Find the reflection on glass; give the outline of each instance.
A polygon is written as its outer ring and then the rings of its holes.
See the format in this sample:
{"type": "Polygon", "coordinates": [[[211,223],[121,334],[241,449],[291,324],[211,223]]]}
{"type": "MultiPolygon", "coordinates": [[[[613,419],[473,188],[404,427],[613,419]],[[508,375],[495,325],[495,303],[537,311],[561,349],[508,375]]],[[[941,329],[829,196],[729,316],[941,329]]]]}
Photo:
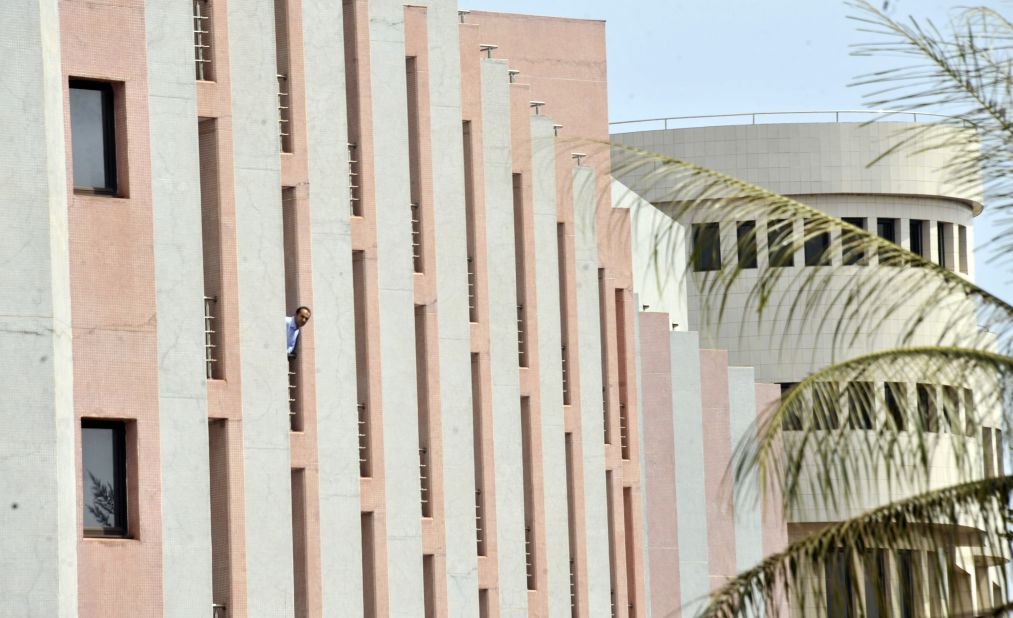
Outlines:
{"type": "Polygon", "coordinates": [[[112,131],[112,91],[110,85],[98,82],[72,81],[70,88],[70,101],[74,187],[81,189],[91,189],[103,192],[115,192],[115,161],[112,131]]]}
{"type": "Polygon", "coordinates": [[[123,458],[123,424],[93,422],[82,425],[83,522],[86,533],[104,535],[123,535],[126,530],[125,503],[125,469],[123,458]]]}

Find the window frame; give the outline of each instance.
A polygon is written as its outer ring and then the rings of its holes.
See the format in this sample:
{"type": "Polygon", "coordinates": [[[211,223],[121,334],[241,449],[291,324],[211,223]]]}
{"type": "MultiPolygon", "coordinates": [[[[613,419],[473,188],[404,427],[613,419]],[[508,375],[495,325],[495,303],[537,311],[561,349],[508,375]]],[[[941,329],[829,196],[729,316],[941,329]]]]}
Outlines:
{"type": "Polygon", "coordinates": [[[831,235],[830,230],[814,231],[818,224],[816,220],[808,217],[804,222],[804,232],[805,236],[804,245],[804,262],[806,266],[828,266],[832,265],[831,243],[831,235]]]}
{"type": "Polygon", "coordinates": [[[756,221],[750,220],[736,222],[736,232],[737,254],[738,263],[740,269],[754,269],[758,268],[758,242],[756,221]]]}
{"type": "Polygon", "coordinates": [[[128,482],[129,466],[127,448],[127,421],[111,419],[82,418],[80,426],[82,433],[81,459],[82,509],[85,509],[85,481],[83,433],[85,429],[110,429],[114,431],[113,450],[113,463],[114,487],[116,498],[114,516],[118,525],[109,527],[90,527],[85,525],[82,517],[82,533],[85,538],[129,538],[130,534],[128,482]]]}
{"type": "Polygon", "coordinates": [[[720,223],[715,222],[692,223],[691,232],[692,246],[690,259],[694,272],[711,272],[721,270],[722,264],[720,223]],[[709,235],[714,234],[713,238],[714,242],[706,247],[708,259],[704,259],[705,254],[701,247],[701,239],[705,234],[709,235]]]}
{"type": "Polygon", "coordinates": [[[794,219],[790,218],[782,219],[769,219],[766,224],[768,247],[768,263],[769,267],[790,268],[795,267],[794,219]]]}
{"type": "MultiPolygon", "coordinates": [[[[842,265],[866,265],[868,262],[865,248],[861,236],[847,229],[842,229],[842,265]]],[[[843,217],[842,221],[865,231],[868,231],[867,217],[843,217]]]]}
{"type": "Polygon", "coordinates": [[[103,132],[105,187],[79,186],[74,176],[73,165],[70,167],[74,194],[114,196],[119,196],[120,192],[117,139],[116,132],[117,96],[115,82],[72,77],[68,81],[68,107],[71,117],[71,154],[73,154],[73,141],[74,137],[73,120],[73,111],[70,107],[70,90],[94,90],[102,93],[102,134],[103,132]]]}

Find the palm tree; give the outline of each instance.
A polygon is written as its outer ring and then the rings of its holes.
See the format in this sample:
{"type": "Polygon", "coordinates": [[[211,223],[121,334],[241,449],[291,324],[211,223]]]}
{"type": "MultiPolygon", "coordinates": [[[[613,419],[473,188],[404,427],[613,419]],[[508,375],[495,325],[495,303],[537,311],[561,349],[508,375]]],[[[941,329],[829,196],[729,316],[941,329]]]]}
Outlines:
{"type": "MultiPolygon", "coordinates": [[[[969,615],[970,609],[952,594],[946,561],[925,559],[912,574],[911,550],[922,556],[944,555],[962,535],[972,535],[995,556],[1009,558],[1012,477],[999,470],[983,474],[978,439],[983,428],[1009,430],[1008,412],[1013,381],[1013,306],[958,274],[867,231],[797,201],[693,163],[627,146],[613,145],[614,176],[636,178],[634,189],[659,207],[631,214],[649,222],[656,272],[671,272],[684,245],[671,241],[696,221],[726,224],[763,217],[770,221],[805,219],[804,234],[784,239],[788,253],[815,239],[833,239],[823,250],[843,255],[845,265],[876,257],[879,265],[905,267],[852,269],[843,278],[838,267],[744,270],[739,262],[684,275],[700,297],[701,330],[724,327],[731,298],[781,328],[766,334],[790,347],[801,327],[832,336],[835,358],[790,389],[756,428],[755,438],[738,445],[730,474],[738,487],[755,474],[765,495],[778,497],[786,514],[804,508],[820,510],[830,522],[728,582],[713,594],[703,615],[719,617],[776,615],[789,606],[807,616],[837,593],[831,579],[874,581],[886,577],[882,556],[890,556],[892,577],[911,579],[884,586],[912,597],[889,601],[866,593],[863,601],[849,598],[833,604],[843,616],[887,615],[898,610],[901,616],[917,616],[914,596],[939,597],[934,615],[969,615]],[[940,401],[857,387],[842,393],[839,384],[861,384],[871,376],[893,383],[975,384],[974,405],[966,405],[944,387],[940,401]],[[870,346],[890,323],[891,346],[870,346]],[[952,472],[943,484],[932,473],[942,464],[952,472]],[[876,409],[889,411],[882,423],[869,422],[876,409]],[[888,496],[870,509],[870,496],[888,496]],[[785,300],[785,288],[796,294],[785,300]],[[930,406],[942,415],[926,414],[930,406]]],[[[857,84],[870,89],[869,105],[913,112],[944,108],[952,117],[940,122],[905,125],[880,158],[946,152],[948,183],[985,194],[1002,230],[993,248],[997,259],[1013,267],[1013,124],[1013,24],[998,11],[981,7],[962,10],[945,29],[915,20],[899,21],[864,0],[851,3],[859,29],[872,39],[854,53],[902,59],[902,66],[861,77],[857,84]]],[[[998,601],[973,615],[1006,615],[1013,605],[998,601]]],[[[694,243],[690,262],[712,260],[704,243],[694,243]]],[[[762,499],[738,491],[738,501],[762,499]]],[[[755,228],[738,241],[751,243],[755,228]]],[[[998,569],[1004,591],[1006,571],[998,569]]]]}

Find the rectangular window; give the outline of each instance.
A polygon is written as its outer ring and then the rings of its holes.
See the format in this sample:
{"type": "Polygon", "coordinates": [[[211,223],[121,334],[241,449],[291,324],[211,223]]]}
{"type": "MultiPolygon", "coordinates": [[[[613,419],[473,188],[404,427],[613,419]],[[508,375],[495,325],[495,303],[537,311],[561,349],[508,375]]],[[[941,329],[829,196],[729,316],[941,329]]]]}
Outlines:
{"type": "Polygon", "coordinates": [[[692,224],[692,261],[695,271],[715,271],[720,269],[721,264],[720,232],[718,223],[692,224]]]}
{"type": "Polygon", "coordinates": [[[757,268],[757,249],[756,226],[755,221],[746,221],[742,222],[738,222],[736,227],[737,233],[737,246],[739,267],[743,269],[753,269],[757,268]]]}
{"type": "Polygon", "coordinates": [[[962,391],[963,407],[965,426],[965,435],[970,436],[974,436],[977,432],[978,421],[975,410],[973,395],[973,390],[965,388],[962,391]]]}
{"type": "MultiPolygon", "coordinates": [[[[877,235],[881,238],[895,244],[897,243],[897,223],[896,219],[880,218],[877,221],[877,235]]],[[[900,257],[895,248],[888,248],[880,247],[878,254],[880,265],[898,265],[900,257]]]]}
{"type": "Polygon", "coordinates": [[[942,268],[952,269],[952,263],[949,255],[950,247],[948,241],[948,230],[949,224],[941,222],[937,222],[936,231],[937,229],[937,262],[942,268]]]}
{"type": "Polygon", "coordinates": [[[794,248],[792,240],[793,232],[793,221],[785,219],[773,219],[768,222],[768,250],[769,266],[774,267],[794,267],[794,248]]]}
{"type": "Polygon", "coordinates": [[[863,556],[865,594],[866,618],[886,618],[889,614],[889,601],[886,568],[884,550],[880,549],[874,549],[866,552],[863,556]]]}
{"type": "Polygon", "coordinates": [[[959,416],[960,400],[958,388],[950,386],[942,386],[942,409],[945,429],[953,433],[960,433],[960,420],[959,416]]]}
{"type": "Polygon", "coordinates": [[[469,311],[469,322],[479,322],[478,316],[476,260],[477,251],[476,240],[475,184],[473,167],[474,163],[473,140],[471,125],[471,121],[463,121],[462,129],[463,139],[466,238],[469,311]]]}
{"type": "Polygon", "coordinates": [[[804,246],[805,262],[806,266],[827,266],[831,264],[830,241],[830,232],[822,225],[819,222],[812,219],[806,219],[805,224],[805,239],[804,246]]]}
{"type": "Polygon", "coordinates": [[[566,479],[569,563],[570,600],[571,610],[571,615],[575,617],[578,615],[576,570],[577,533],[576,528],[574,463],[573,440],[572,433],[564,433],[565,473],[566,479]]]}
{"type": "Polygon", "coordinates": [[[927,259],[929,256],[927,250],[926,234],[928,229],[927,222],[921,220],[913,219],[909,221],[910,243],[910,248],[911,252],[919,256],[927,259]]]}
{"type": "Polygon", "coordinates": [[[853,429],[870,430],[874,428],[874,383],[865,381],[847,383],[846,391],[849,409],[849,427],[853,429]]]}
{"type": "Polygon", "coordinates": [[[512,176],[512,199],[514,219],[515,280],[517,305],[518,359],[519,367],[529,367],[529,362],[527,315],[527,280],[526,265],[528,261],[526,257],[525,208],[523,189],[523,179],[521,174],[515,172],[512,176]]]}
{"type": "Polygon", "coordinates": [[[988,427],[981,428],[982,450],[983,473],[986,478],[994,476],[994,468],[993,463],[994,457],[992,428],[988,427]]]}
{"type": "Polygon", "coordinates": [[[907,403],[906,389],[904,383],[898,383],[888,382],[884,384],[884,395],[885,407],[889,418],[897,430],[904,430],[906,426],[905,419],[905,410],[907,403]]]}
{"type": "Polygon", "coordinates": [[[968,249],[967,228],[963,225],[958,225],[958,249],[959,271],[964,274],[968,274],[968,249]]]}
{"type": "Polygon", "coordinates": [[[128,536],[126,430],[126,422],[120,421],[82,419],[81,425],[83,500],[83,524],[85,536],[100,536],[123,537],[128,536]]]}
{"type": "Polygon", "coordinates": [[[423,205],[422,172],[422,136],[420,123],[421,113],[420,106],[419,77],[417,57],[411,56],[405,58],[405,72],[407,99],[408,141],[411,226],[411,236],[413,267],[415,273],[425,273],[424,230],[426,224],[424,219],[428,214],[428,206],[423,205]]]}
{"type": "Polygon", "coordinates": [[[833,382],[819,382],[813,390],[813,400],[814,422],[815,428],[820,430],[835,429],[840,428],[840,396],[838,385],[833,382]]]}
{"type": "Polygon", "coordinates": [[[117,164],[115,107],[113,83],[72,79],[69,82],[73,168],[73,183],[75,192],[117,195],[117,164]]]}
{"type": "MultiPolygon", "coordinates": [[[[858,233],[846,230],[842,231],[842,246],[843,256],[842,263],[845,265],[862,265],[867,263],[863,243],[861,238],[858,233]]],[[[864,230],[866,229],[866,218],[862,217],[844,217],[844,222],[864,230]]]]}
{"type": "Polygon", "coordinates": [[[486,529],[484,483],[484,454],[483,439],[481,369],[478,353],[471,353],[471,383],[473,426],[473,443],[475,488],[475,513],[477,556],[486,556],[486,529]]]}
{"type": "Polygon", "coordinates": [[[1004,446],[1002,430],[996,428],[995,433],[994,445],[995,451],[995,468],[997,476],[1005,476],[1004,446]]]}
{"type": "Polygon", "coordinates": [[[232,578],[230,558],[231,554],[229,541],[231,490],[229,471],[230,438],[229,434],[228,421],[221,419],[209,420],[208,427],[209,455],[209,488],[212,571],[212,582],[213,602],[227,609],[230,604],[230,598],[232,578]]]}
{"type": "Polygon", "coordinates": [[[850,554],[845,550],[832,550],[827,558],[825,566],[826,614],[827,618],[852,618],[856,615],[855,600],[855,588],[853,580],[853,569],[850,563],[850,554]]]}
{"type": "Polygon", "coordinates": [[[915,573],[914,554],[913,550],[897,550],[897,565],[899,608],[899,618],[915,618],[915,573]]]}
{"type": "MultiPolygon", "coordinates": [[[[802,430],[802,421],[800,416],[797,411],[797,405],[790,409],[786,415],[782,418],[782,430],[802,430]]],[[[797,386],[797,383],[779,383],[782,402],[791,390],[797,386]]]]}
{"type": "Polygon", "coordinates": [[[935,389],[933,385],[925,384],[917,384],[916,391],[917,391],[918,415],[921,430],[928,432],[938,432],[939,426],[935,398],[935,389]]]}
{"type": "Polygon", "coordinates": [[[219,174],[216,119],[205,119],[198,120],[198,140],[203,262],[205,371],[207,379],[221,379],[225,377],[222,348],[223,314],[221,310],[222,270],[221,216],[219,194],[219,174]]]}

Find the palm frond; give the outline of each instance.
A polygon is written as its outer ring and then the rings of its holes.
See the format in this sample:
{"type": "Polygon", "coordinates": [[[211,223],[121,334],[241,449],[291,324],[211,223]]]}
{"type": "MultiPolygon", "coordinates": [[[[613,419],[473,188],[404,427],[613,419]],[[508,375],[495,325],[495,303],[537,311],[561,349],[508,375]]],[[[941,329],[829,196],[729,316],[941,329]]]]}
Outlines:
{"type": "MultiPolygon", "coordinates": [[[[854,562],[866,552],[875,549],[932,552],[960,544],[962,536],[980,536],[984,546],[1004,556],[1010,520],[1009,495],[1013,487],[1013,476],[1002,476],[955,485],[927,492],[872,510],[857,517],[828,525],[798,541],[730,580],[715,593],[702,615],[709,618],[729,618],[762,615],[780,615],[778,609],[789,599],[795,607],[807,607],[822,602],[826,594],[816,574],[822,573],[830,561],[837,559],[841,551],[849,552],[845,567],[857,573],[854,562]]],[[[859,615],[864,615],[864,608],[859,604],[859,615]]],[[[946,598],[945,588],[939,591],[946,598]]]]}

